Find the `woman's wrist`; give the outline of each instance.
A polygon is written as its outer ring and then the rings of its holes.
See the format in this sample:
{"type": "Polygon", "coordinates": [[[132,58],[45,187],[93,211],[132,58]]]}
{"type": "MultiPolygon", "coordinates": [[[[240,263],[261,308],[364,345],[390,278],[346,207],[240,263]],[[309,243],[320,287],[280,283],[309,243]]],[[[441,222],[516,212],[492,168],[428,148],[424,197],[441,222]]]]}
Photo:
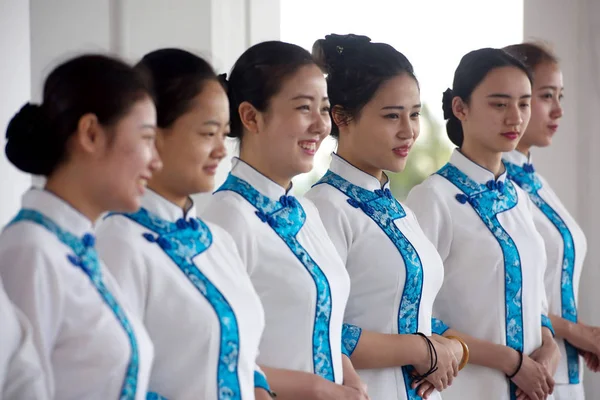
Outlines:
{"type": "Polygon", "coordinates": [[[458,359],[459,365],[459,371],[463,369],[467,364],[469,360],[470,355],[468,346],[464,340],[457,336],[450,335],[446,338],[451,340],[453,344],[454,348],[454,353],[461,355],[459,361],[458,359]]]}
{"type": "Polygon", "coordinates": [[[424,338],[417,335],[404,335],[410,339],[413,343],[410,348],[413,349],[411,356],[412,362],[408,365],[419,366],[423,366],[428,368],[430,364],[430,359],[431,357],[429,348],[428,343],[424,338]]]}
{"type": "Polygon", "coordinates": [[[564,338],[565,339],[571,342],[575,342],[576,343],[580,342],[584,339],[586,335],[586,331],[587,327],[581,323],[573,323],[569,321],[566,325],[566,334],[564,338]]]}
{"type": "Polygon", "coordinates": [[[502,358],[502,368],[501,366],[502,372],[507,376],[512,376],[519,367],[522,362],[522,353],[507,346],[505,346],[505,353],[502,358]]]}
{"type": "Polygon", "coordinates": [[[311,394],[305,398],[310,399],[317,400],[328,399],[336,399],[340,397],[340,389],[345,385],[340,385],[334,382],[328,380],[317,375],[318,379],[309,392],[311,394]]]}
{"type": "Polygon", "coordinates": [[[344,384],[348,383],[350,384],[355,382],[360,381],[360,378],[349,358],[345,354],[342,357],[342,363],[344,380],[344,384]]]}
{"type": "Polygon", "coordinates": [[[507,378],[509,379],[513,379],[520,371],[522,367],[523,363],[523,359],[524,355],[523,355],[522,351],[517,351],[518,356],[518,358],[519,356],[517,365],[510,374],[506,374],[507,378]]]}

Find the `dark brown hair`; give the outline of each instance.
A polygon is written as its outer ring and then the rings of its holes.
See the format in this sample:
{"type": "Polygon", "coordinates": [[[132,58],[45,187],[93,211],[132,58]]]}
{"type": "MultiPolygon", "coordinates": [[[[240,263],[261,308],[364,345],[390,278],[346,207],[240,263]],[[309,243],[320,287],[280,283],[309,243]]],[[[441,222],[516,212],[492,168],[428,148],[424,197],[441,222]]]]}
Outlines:
{"type": "Polygon", "coordinates": [[[558,59],[548,47],[540,43],[536,43],[526,42],[526,43],[511,45],[504,48],[504,50],[527,65],[532,71],[541,64],[548,63],[559,63],[558,59]]]}
{"type": "Polygon", "coordinates": [[[443,95],[442,104],[448,137],[456,146],[461,147],[464,139],[464,133],[462,127],[462,123],[454,114],[452,108],[452,102],[454,97],[460,97],[465,104],[469,104],[473,92],[492,70],[502,67],[514,67],[520,69],[528,78],[532,83],[532,77],[530,69],[518,59],[501,49],[486,48],[469,52],[462,58],[455,72],[452,89],[447,89],[443,95]]]}
{"type": "Polygon", "coordinates": [[[79,121],[83,115],[90,113],[95,115],[102,126],[113,126],[128,113],[136,102],[151,95],[146,80],[130,66],[120,60],[102,55],[92,55],[88,54],[74,58],[60,65],[52,71],[45,81],[42,105],[28,103],[11,119],[6,132],[7,143],[5,150],[7,157],[18,169],[32,174],[49,176],[63,162],[67,159],[67,141],[76,132],[79,121]]]}
{"type": "MultiPolygon", "coordinates": [[[[357,118],[363,108],[374,96],[383,83],[401,74],[406,74],[417,82],[412,65],[406,57],[391,46],[384,43],[372,43],[369,37],[351,34],[347,35],[331,34],[322,39],[317,40],[313,46],[313,56],[321,68],[327,73],[328,95],[331,105],[331,113],[336,113],[343,121],[348,122],[357,118]]],[[[331,135],[335,137],[339,137],[339,127],[333,123],[331,135]]]]}
{"type": "Polygon", "coordinates": [[[200,94],[207,80],[217,80],[217,76],[209,63],[203,59],[187,51],[174,48],[166,48],[153,51],[145,55],[135,68],[148,76],[157,110],[157,126],[161,128],[168,128],[180,117],[189,110],[195,97],[200,94]]]}
{"type": "Polygon", "coordinates": [[[289,78],[302,67],[307,65],[316,64],[309,52],[301,47],[296,45],[279,41],[268,41],[254,45],[244,52],[236,62],[227,81],[228,95],[230,106],[231,129],[229,136],[242,139],[243,133],[243,125],[238,110],[241,103],[248,102],[254,106],[257,110],[263,112],[267,110],[270,99],[279,92],[285,80],[289,78]]]}

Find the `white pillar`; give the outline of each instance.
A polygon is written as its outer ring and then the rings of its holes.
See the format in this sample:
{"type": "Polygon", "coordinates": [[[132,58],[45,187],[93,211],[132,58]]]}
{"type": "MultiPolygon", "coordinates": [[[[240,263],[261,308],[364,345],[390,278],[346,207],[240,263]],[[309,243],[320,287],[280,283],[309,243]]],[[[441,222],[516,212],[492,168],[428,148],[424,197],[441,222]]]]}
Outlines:
{"type": "Polygon", "coordinates": [[[210,34],[210,46],[212,58],[212,64],[218,73],[229,73],[235,62],[244,51],[249,47],[248,28],[248,2],[245,0],[235,0],[225,1],[213,0],[211,8],[211,20],[215,22],[211,25],[210,34]]]}
{"type": "MultiPolygon", "coordinates": [[[[247,47],[259,41],[279,38],[279,0],[181,0],[169,3],[162,0],[128,0],[120,3],[112,16],[117,19],[115,33],[118,52],[131,62],[135,62],[147,52],[162,47],[179,47],[201,55],[211,62],[217,73],[229,73],[235,62],[247,47]]],[[[236,141],[228,140],[228,157],[222,161],[217,172],[216,181],[217,187],[224,181],[231,167],[231,157],[237,155],[238,147],[236,141]]],[[[199,212],[206,203],[209,194],[193,196],[199,212]]]]}
{"type": "Polygon", "coordinates": [[[15,169],[6,158],[4,150],[6,142],[5,138],[6,128],[11,118],[30,97],[30,45],[29,22],[29,2],[21,0],[0,0],[0,52],[3,56],[0,65],[0,86],[1,90],[0,99],[0,230],[16,214],[20,206],[21,194],[30,186],[30,176],[15,169]]]}
{"type": "Polygon", "coordinates": [[[281,0],[247,0],[249,6],[248,15],[248,45],[252,45],[263,41],[274,40],[280,40],[281,32],[281,0]]]}
{"type": "MultiPolygon", "coordinates": [[[[212,20],[211,39],[212,61],[218,73],[227,72],[228,74],[239,56],[250,46],[263,41],[280,39],[280,27],[281,21],[280,0],[231,0],[227,1],[213,0],[211,10],[212,20]]],[[[232,139],[227,139],[228,155],[219,166],[215,180],[217,189],[224,182],[231,167],[231,161],[232,157],[239,155],[239,141],[232,139]]],[[[200,213],[210,194],[193,196],[200,213]]]]}
{"type": "MultiPolygon", "coordinates": [[[[600,169],[600,137],[597,126],[597,116],[600,109],[600,3],[596,0],[525,0],[524,27],[524,39],[543,39],[553,45],[561,61],[565,84],[564,117],[559,130],[550,148],[536,151],[534,157],[539,168],[575,216],[587,235],[588,251],[580,286],[580,320],[600,327],[600,313],[597,308],[600,303],[600,292],[597,287],[600,282],[600,210],[600,180],[597,173],[600,169]]],[[[600,375],[586,372],[585,385],[587,399],[600,399],[600,375]]]]}
{"type": "Polygon", "coordinates": [[[40,102],[45,78],[56,66],[69,58],[85,52],[105,53],[112,51],[111,44],[111,16],[113,1],[107,0],[82,0],[78,1],[68,0],[30,0],[31,42],[31,96],[36,101],[40,102]]]}
{"type": "Polygon", "coordinates": [[[175,1],[153,0],[126,0],[119,2],[115,17],[119,21],[115,24],[119,31],[118,36],[119,53],[134,64],[145,54],[155,49],[169,47],[178,47],[210,58],[211,0],[179,0],[175,1]]]}
{"type": "MultiPolygon", "coordinates": [[[[218,73],[229,72],[235,61],[248,46],[263,40],[275,40],[280,38],[280,11],[279,0],[180,0],[169,2],[162,0],[54,0],[50,2],[45,0],[31,0],[31,77],[33,98],[39,101],[44,78],[52,68],[69,57],[85,51],[113,53],[134,64],[147,52],[164,47],[179,47],[201,55],[211,62],[218,73]]],[[[231,140],[228,144],[229,157],[221,163],[217,175],[217,186],[222,183],[231,167],[230,157],[237,154],[237,145],[231,140]]],[[[206,196],[195,196],[200,210],[206,200],[206,196]]],[[[40,184],[40,180],[36,179],[34,184],[40,184]]]]}
{"type": "MultiPolygon", "coordinates": [[[[578,218],[588,236],[588,255],[582,277],[580,300],[581,304],[581,317],[583,321],[600,327],[600,292],[598,288],[600,281],[600,214],[600,180],[598,176],[600,169],[600,139],[597,118],[600,107],[600,3],[596,0],[580,0],[579,23],[579,38],[572,46],[578,51],[570,61],[578,66],[578,82],[577,129],[573,134],[579,139],[574,141],[579,156],[577,160],[577,175],[572,177],[577,182],[578,188],[577,196],[579,209],[578,218]]],[[[585,383],[587,399],[600,399],[600,374],[587,373],[585,383]]],[[[571,136],[571,132],[563,131],[565,136],[571,136]]]]}
{"type": "MultiPolygon", "coordinates": [[[[31,98],[36,102],[40,102],[42,98],[43,85],[47,76],[56,66],[70,58],[85,52],[102,53],[115,53],[115,41],[113,25],[113,17],[115,5],[119,0],[83,0],[79,1],[65,0],[29,0],[30,6],[31,67],[31,98]]],[[[33,176],[33,186],[40,187],[44,185],[45,179],[40,176],[33,176]]]]}

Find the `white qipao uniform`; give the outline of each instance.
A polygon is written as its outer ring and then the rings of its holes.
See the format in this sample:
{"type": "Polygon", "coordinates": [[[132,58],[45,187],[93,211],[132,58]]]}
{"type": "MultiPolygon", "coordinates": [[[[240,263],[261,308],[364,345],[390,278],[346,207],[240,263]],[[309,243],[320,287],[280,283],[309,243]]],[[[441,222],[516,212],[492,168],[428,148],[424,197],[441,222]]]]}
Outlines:
{"type": "MultiPolygon", "coordinates": [[[[544,239],[547,258],[547,264],[545,276],[545,287],[548,298],[549,312],[573,322],[577,322],[577,308],[580,277],[587,249],[586,238],[582,230],[544,178],[535,172],[530,158],[516,150],[503,156],[509,177],[525,191],[535,205],[533,214],[536,227],[544,239]]],[[[582,383],[583,373],[583,366],[576,348],[561,338],[556,338],[562,356],[555,378],[556,383],[555,400],[580,400],[584,398],[582,383]]]]}
{"type": "Polygon", "coordinates": [[[153,357],[153,347],[141,322],[130,312],[117,284],[98,258],[94,246],[91,222],[68,204],[48,191],[33,189],[23,195],[22,209],[0,236],[0,274],[9,297],[26,316],[33,327],[33,340],[41,360],[51,398],[76,400],[145,399],[149,375],[153,357]]]}
{"type": "MultiPolygon", "coordinates": [[[[346,265],[351,281],[351,290],[344,321],[363,329],[390,334],[412,334],[418,331],[430,336],[433,303],[443,280],[443,267],[441,259],[433,245],[421,230],[413,213],[394,198],[389,189],[389,182],[382,186],[378,179],[360,170],[334,154],[329,171],[306,195],[317,207],[327,231],[346,265]]],[[[420,399],[415,390],[411,389],[410,367],[358,370],[372,400],[407,399],[420,399]]],[[[429,399],[440,399],[440,395],[436,392],[429,399]]]]}
{"type": "Polygon", "coordinates": [[[258,383],[265,382],[255,363],[264,322],[262,307],[249,279],[231,237],[221,228],[198,219],[193,205],[187,212],[149,189],[142,199],[142,208],[134,214],[111,214],[100,223],[97,232],[99,252],[138,314],[143,320],[155,348],[155,358],[150,381],[150,389],[168,399],[189,400],[193,399],[222,400],[239,400],[254,399],[255,371],[258,383]]]}
{"type": "Polygon", "coordinates": [[[24,316],[12,303],[7,297],[0,278],[0,400],[28,400],[32,399],[41,400],[50,399],[44,380],[44,376],[39,357],[32,341],[32,328],[24,316]]]}
{"type": "Polygon", "coordinates": [[[266,324],[260,347],[259,364],[270,367],[309,372],[314,373],[337,383],[343,383],[341,335],[344,311],[349,293],[349,278],[342,262],[326,232],[315,207],[310,201],[289,196],[283,188],[263,175],[241,160],[235,159],[232,171],[224,184],[212,197],[204,214],[205,218],[222,226],[232,235],[265,310],[266,324]]]}
{"type": "MultiPolygon", "coordinates": [[[[416,215],[423,230],[436,247],[444,262],[445,272],[444,282],[434,304],[434,313],[452,328],[478,338],[513,348],[530,354],[542,344],[542,325],[550,327],[543,281],[546,259],[543,239],[536,230],[532,215],[533,204],[519,187],[506,179],[506,172],[495,180],[494,174],[469,160],[456,149],[449,163],[410,192],[407,202],[416,215]]],[[[498,400],[514,399],[516,387],[499,371],[469,364],[443,394],[445,400],[477,400],[481,399],[498,400]]]]}

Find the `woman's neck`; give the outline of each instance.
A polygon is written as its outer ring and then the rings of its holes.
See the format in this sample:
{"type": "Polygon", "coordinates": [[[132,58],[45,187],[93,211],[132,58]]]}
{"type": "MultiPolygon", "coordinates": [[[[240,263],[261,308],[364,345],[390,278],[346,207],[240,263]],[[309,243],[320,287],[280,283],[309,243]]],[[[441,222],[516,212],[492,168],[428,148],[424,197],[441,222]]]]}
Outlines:
{"type": "Polygon", "coordinates": [[[374,167],[363,159],[356,155],[354,151],[350,148],[343,145],[343,143],[338,143],[338,148],[336,152],[337,155],[355,167],[379,180],[381,184],[385,184],[387,179],[382,169],[374,167]]]}
{"type": "Polygon", "coordinates": [[[516,150],[526,156],[529,156],[530,152],[531,146],[521,142],[517,145],[516,150]]]}
{"type": "Polygon", "coordinates": [[[148,188],[167,200],[181,208],[185,214],[191,206],[191,202],[190,198],[188,194],[180,194],[176,193],[176,191],[169,188],[168,185],[162,183],[162,181],[155,175],[148,183],[148,188]]]}
{"type": "Polygon", "coordinates": [[[82,180],[77,172],[70,169],[59,167],[47,180],[44,189],[52,193],[67,203],[88,219],[92,224],[99,219],[102,214],[107,211],[103,206],[93,201],[93,193],[91,196],[86,184],[87,182],[82,180]]]}
{"type": "Polygon", "coordinates": [[[502,162],[502,152],[491,151],[483,147],[473,143],[468,142],[464,142],[460,149],[461,153],[475,163],[493,173],[497,179],[504,171],[504,165],[502,162]]]}
{"type": "Polygon", "coordinates": [[[283,173],[281,168],[278,168],[265,157],[262,157],[259,152],[249,150],[249,149],[242,147],[239,158],[265,176],[286,190],[290,189],[292,177],[287,176],[283,173]]]}

